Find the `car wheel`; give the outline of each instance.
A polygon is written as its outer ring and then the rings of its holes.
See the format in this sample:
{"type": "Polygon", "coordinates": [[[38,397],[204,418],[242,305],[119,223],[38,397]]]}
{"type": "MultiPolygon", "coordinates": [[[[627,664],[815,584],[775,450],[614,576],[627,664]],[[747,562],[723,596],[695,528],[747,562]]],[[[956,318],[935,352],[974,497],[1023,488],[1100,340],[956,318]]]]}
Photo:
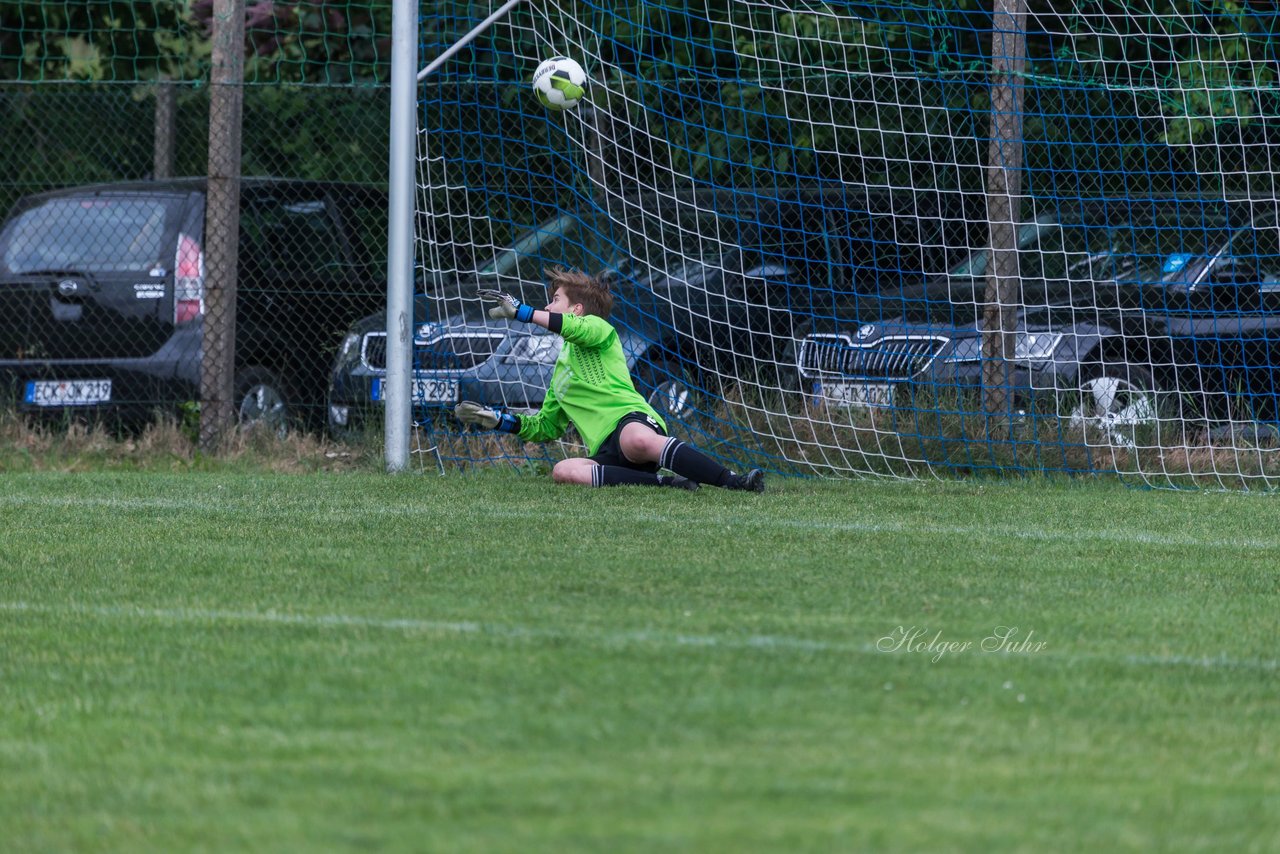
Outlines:
{"type": "Polygon", "coordinates": [[[254,429],[266,429],[282,439],[287,433],[290,413],[288,398],[283,385],[273,373],[261,368],[248,368],[237,377],[234,402],[240,429],[245,432],[254,429]]]}
{"type": "Polygon", "coordinates": [[[687,383],[680,379],[667,378],[659,382],[648,395],[647,402],[665,418],[670,417],[681,421],[695,412],[695,392],[687,383]]]}
{"type": "Polygon", "coordinates": [[[690,422],[706,412],[707,396],[694,379],[692,370],[685,367],[675,359],[655,365],[648,365],[637,373],[636,389],[645,397],[646,401],[663,419],[690,422]]]}
{"type": "Polygon", "coordinates": [[[1142,368],[1128,365],[1101,365],[1092,367],[1080,378],[1079,397],[1068,416],[1072,426],[1102,434],[1111,444],[1131,448],[1135,446],[1141,431],[1156,429],[1169,417],[1168,406],[1169,395],[1157,388],[1149,372],[1142,368]]]}
{"type": "Polygon", "coordinates": [[[329,436],[338,441],[350,441],[356,439],[360,434],[365,422],[363,407],[358,405],[343,403],[335,403],[331,397],[326,399],[326,428],[329,436]]]}

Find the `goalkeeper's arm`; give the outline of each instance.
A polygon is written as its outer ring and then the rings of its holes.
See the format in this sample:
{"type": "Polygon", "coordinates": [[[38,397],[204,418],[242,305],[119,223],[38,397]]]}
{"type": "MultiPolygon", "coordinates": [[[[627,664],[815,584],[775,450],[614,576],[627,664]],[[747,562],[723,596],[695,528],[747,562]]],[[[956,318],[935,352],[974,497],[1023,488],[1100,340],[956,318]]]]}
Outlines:
{"type": "Polygon", "coordinates": [[[545,328],[549,326],[551,314],[544,310],[537,310],[532,306],[524,303],[515,297],[502,291],[494,289],[480,289],[478,293],[482,300],[494,304],[487,313],[491,319],[506,319],[535,324],[545,328]]]}
{"type": "Polygon", "coordinates": [[[570,421],[553,394],[549,389],[540,412],[531,416],[517,416],[471,401],[463,401],[455,406],[455,417],[464,424],[472,424],[484,429],[518,434],[523,441],[542,442],[559,439],[566,431],[570,421]]]}
{"type": "Polygon", "coordinates": [[[486,430],[495,430],[508,433],[518,433],[520,429],[520,420],[518,416],[470,401],[463,401],[455,406],[455,417],[464,424],[472,424],[486,430]]]}
{"type": "Polygon", "coordinates": [[[555,332],[559,331],[556,320],[559,316],[546,310],[536,309],[532,306],[524,303],[514,296],[495,289],[480,289],[478,293],[482,300],[494,304],[488,311],[489,318],[514,320],[534,324],[555,332]]]}
{"type": "Polygon", "coordinates": [[[608,340],[615,330],[604,319],[588,315],[563,314],[542,310],[538,310],[514,297],[501,291],[489,289],[480,289],[479,294],[483,300],[494,304],[488,313],[491,318],[514,320],[535,324],[563,337],[568,341],[590,347],[599,346],[608,340]]]}

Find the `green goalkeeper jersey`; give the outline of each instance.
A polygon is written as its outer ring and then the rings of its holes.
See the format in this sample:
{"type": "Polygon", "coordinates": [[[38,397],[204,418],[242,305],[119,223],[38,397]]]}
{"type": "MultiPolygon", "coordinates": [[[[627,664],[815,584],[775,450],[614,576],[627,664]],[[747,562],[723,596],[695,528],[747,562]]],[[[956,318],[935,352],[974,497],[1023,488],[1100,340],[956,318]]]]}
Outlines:
{"type": "Polygon", "coordinates": [[[540,442],[559,439],[572,421],[591,455],[595,453],[625,415],[638,412],[651,416],[666,430],[665,423],[634,387],[619,336],[610,323],[600,317],[563,314],[560,333],[564,343],[554,367],[550,384],[541,409],[535,416],[520,416],[519,436],[526,441],[540,442]]]}

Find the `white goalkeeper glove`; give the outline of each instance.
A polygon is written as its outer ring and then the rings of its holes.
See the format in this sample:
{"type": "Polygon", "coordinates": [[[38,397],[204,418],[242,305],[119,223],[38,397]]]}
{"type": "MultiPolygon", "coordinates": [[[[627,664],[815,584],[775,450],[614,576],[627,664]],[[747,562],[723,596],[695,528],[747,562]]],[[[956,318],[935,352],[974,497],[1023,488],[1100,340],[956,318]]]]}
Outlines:
{"type": "Polygon", "coordinates": [[[514,319],[523,322],[528,322],[533,318],[534,308],[523,303],[515,297],[495,289],[481,289],[477,292],[483,301],[496,304],[487,312],[491,319],[514,319]]]}
{"type": "Polygon", "coordinates": [[[454,414],[456,418],[464,424],[477,426],[484,430],[496,430],[501,432],[514,433],[518,432],[520,427],[519,420],[516,416],[472,401],[462,401],[455,406],[454,414]]]}

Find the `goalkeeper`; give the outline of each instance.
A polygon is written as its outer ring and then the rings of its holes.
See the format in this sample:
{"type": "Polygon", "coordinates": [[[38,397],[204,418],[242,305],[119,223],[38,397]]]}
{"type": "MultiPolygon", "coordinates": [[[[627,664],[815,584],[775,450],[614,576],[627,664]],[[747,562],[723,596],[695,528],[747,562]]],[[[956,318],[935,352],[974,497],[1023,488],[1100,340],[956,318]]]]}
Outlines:
{"type": "Polygon", "coordinates": [[[541,311],[497,290],[480,290],[481,299],[495,304],[488,316],[533,323],[563,337],[564,345],[556,363],[543,406],[535,416],[518,416],[469,401],[458,403],[455,416],[464,423],[516,434],[526,441],[543,442],[561,438],[572,421],[591,456],[561,460],[551,472],[555,482],[597,486],[632,484],[679,487],[695,491],[701,482],[729,489],[763,492],[763,473],[758,468],[741,475],[729,470],[687,443],[667,435],[665,424],[633,386],[619,336],[607,320],[614,300],[607,284],[595,277],[557,267],[547,271],[552,301],[541,311]],[[660,467],[676,473],[674,477],[658,475],[660,467]]]}

